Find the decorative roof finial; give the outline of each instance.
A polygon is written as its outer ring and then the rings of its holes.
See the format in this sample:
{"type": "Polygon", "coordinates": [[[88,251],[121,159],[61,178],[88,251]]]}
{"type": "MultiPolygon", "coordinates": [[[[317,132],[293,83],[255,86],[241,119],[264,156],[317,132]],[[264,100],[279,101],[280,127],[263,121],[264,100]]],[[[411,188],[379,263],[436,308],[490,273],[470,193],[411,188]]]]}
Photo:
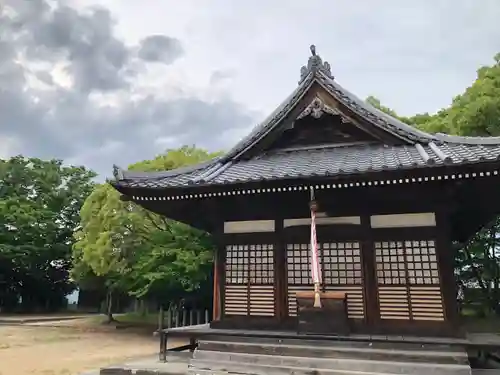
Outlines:
{"type": "Polygon", "coordinates": [[[315,45],[311,45],[310,48],[312,56],[316,56],[316,49],[315,45]]]}
{"type": "Polygon", "coordinates": [[[113,167],[113,174],[115,178],[115,180],[119,181],[124,179],[123,170],[122,172],[121,168],[114,164],[113,167]]]}
{"type": "Polygon", "coordinates": [[[310,46],[311,55],[309,58],[307,66],[303,66],[301,69],[301,74],[299,84],[301,84],[310,73],[320,72],[332,79],[335,79],[331,73],[331,68],[329,62],[323,62],[320,56],[316,54],[316,48],[314,44],[310,46]]]}

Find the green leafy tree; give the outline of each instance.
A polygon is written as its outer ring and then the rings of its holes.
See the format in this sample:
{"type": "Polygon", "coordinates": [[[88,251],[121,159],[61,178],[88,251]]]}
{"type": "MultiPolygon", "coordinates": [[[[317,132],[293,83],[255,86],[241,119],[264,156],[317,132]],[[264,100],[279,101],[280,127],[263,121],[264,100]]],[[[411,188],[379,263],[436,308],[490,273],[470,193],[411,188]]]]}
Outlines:
{"type": "Polygon", "coordinates": [[[203,149],[197,148],[194,146],[183,146],[177,149],[167,149],[164,153],[157,156],[154,159],[138,162],[129,166],[129,170],[144,171],[148,172],[153,171],[164,171],[197,164],[214,158],[222,155],[222,152],[215,152],[211,153],[203,149]]]}
{"type": "Polygon", "coordinates": [[[72,275],[83,288],[93,281],[102,280],[107,292],[107,315],[110,322],[114,320],[112,313],[112,303],[114,294],[119,291],[127,290],[128,275],[130,271],[130,262],[136,239],[130,228],[130,215],[124,214],[128,212],[127,203],[120,200],[119,194],[108,184],[103,184],[96,187],[85,202],[81,210],[80,230],[75,233],[76,242],[73,247],[73,262],[74,266],[72,275]]]}
{"type": "Polygon", "coordinates": [[[477,77],[474,83],[466,89],[464,93],[455,97],[450,107],[445,110],[440,112],[427,126],[429,130],[437,130],[444,129],[451,133],[455,134],[473,136],[495,136],[500,135],[500,54],[496,54],[493,65],[481,67],[477,72],[477,77]]]}
{"type": "MultiPolygon", "coordinates": [[[[212,247],[209,235],[186,225],[155,214],[132,202],[125,202],[120,199],[120,194],[107,183],[97,187],[85,202],[81,212],[81,230],[77,232],[73,255],[74,267],[73,272],[74,278],[83,283],[94,277],[102,278],[108,291],[108,319],[112,321],[112,294],[116,291],[124,291],[139,298],[164,299],[166,293],[170,293],[170,300],[181,291],[197,289],[208,276],[212,254],[212,247]]],[[[170,150],[154,159],[133,164],[129,169],[148,171],[162,171],[198,163],[218,156],[197,148],[187,146],[174,150],[170,150]]]]}
{"type": "Polygon", "coordinates": [[[61,160],[45,160],[17,156],[7,160],[0,160],[0,304],[7,308],[15,308],[20,299],[25,310],[54,308],[63,303],[65,297],[74,287],[69,278],[69,269],[71,265],[71,248],[73,241],[73,234],[79,223],[79,213],[81,206],[93,187],[92,179],[95,177],[95,173],[83,167],[64,166],[61,160]]]}

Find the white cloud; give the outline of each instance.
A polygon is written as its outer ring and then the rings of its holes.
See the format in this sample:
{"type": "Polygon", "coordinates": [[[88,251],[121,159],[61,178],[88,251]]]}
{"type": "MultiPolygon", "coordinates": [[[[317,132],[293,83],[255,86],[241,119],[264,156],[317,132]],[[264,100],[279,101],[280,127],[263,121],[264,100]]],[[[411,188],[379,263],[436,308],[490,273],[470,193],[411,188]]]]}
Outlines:
{"type": "Polygon", "coordinates": [[[44,157],[57,157],[83,162],[102,173],[110,173],[112,163],[123,165],[154,156],[163,147],[194,143],[211,149],[228,148],[279,104],[297,84],[300,66],[307,62],[310,43],[316,44],[318,53],[331,64],[333,73],[341,84],[362,98],[374,94],[386,105],[403,114],[439,110],[474,80],[476,69],[481,65],[490,63],[493,55],[500,51],[500,29],[497,25],[500,18],[500,3],[496,0],[422,0],[415,3],[393,0],[312,0],[308,2],[293,0],[259,0],[252,2],[225,0],[201,1],[153,0],[133,1],[111,0],[83,0],[51,1],[52,14],[45,0],[20,1],[5,0],[22,18],[16,22],[4,12],[0,17],[12,38],[0,45],[0,83],[5,90],[0,95],[0,138],[18,141],[14,151],[44,157]],[[19,54],[23,54],[23,65],[19,64],[19,54]]]}

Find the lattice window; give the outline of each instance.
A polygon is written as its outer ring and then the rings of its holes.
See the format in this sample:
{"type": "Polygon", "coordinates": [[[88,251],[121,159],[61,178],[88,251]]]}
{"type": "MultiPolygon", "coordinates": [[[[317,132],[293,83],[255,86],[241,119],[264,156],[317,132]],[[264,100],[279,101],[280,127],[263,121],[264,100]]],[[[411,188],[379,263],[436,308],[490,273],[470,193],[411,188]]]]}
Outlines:
{"type": "Polygon", "coordinates": [[[249,275],[249,266],[248,268],[249,261],[248,257],[249,251],[249,245],[228,245],[226,248],[226,284],[247,284],[249,275]]]}
{"type": "Polygon", "coordinates": [[[274,259],[273,244],[264,244],[262,245],[250,245],[249,261],[250,267],[249,272],[250,284],[274,284],[274,259]]]}
{"type": "Polygon", "coordinates": [[[377,273],[378,284],[407,284],[406,278],[405,251],[403,246],[403,242],[375,242],[375,249],[377,273]]]}
{"type": "Polygon", "coordinates": [[[408,270],[409,284],[439,284],[439,279],[438,266],[435,246],[434,241],[405,241],[406,253],[406,259],[408,270]]]}
{"type": "Polygon", "coordinates": [[[419,241],[401,241],[375,242],[375,249],[377,273],[378,284],[429,284],[439,284],[439,275],[435,244],[434,240],[423,240],[419,241]]]}
{"type": "Polygon", "coordinates": [[[322,243],[321,246],[320,255],[322,253],[324,282],[325,285],[345,285],[362,284],[362,278],[360,248],[359,242],[340,242],[336,243],[322,243]]]}
{"type": "Polygon", "coordinates": [[[291,285],[312,285],[311,275],[310,270],[310,244],[287,244],[287,262],[288,284],[291,285]]]}
{"type": "Polygon", "coordinates": [[[228,245],[226,248],[226,284],[274,284],[274,253],[272,244],[257,244],[255,245],[228,245]]]}

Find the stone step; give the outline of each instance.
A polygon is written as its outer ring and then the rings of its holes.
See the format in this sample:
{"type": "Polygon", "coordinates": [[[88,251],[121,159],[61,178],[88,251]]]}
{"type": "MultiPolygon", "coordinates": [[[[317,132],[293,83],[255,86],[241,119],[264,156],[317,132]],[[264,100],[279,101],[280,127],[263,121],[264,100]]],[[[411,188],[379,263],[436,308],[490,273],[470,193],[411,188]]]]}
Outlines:
{"type": "Polygon", "coordinates": [[[333,337],[327,339],[329,340],[313,339],[299,339],[258,337],[236,336],[225,336],[209,335],[199,341],[207,341],[214,342],[219,341],[226,342],[249,343],[278,344],[287,346],[290,345],[301,345],[322,346],[333,347],[331,346],[350,347],[358,347],[365,348],[367,347],[381,349],[392,349],[396,347],[400,349],[411,350],[422,350],[435,352],[442,351],[448,352],[456,349],[460,350],[461,346],[452,346],[441,343],[437,339],[435,343],[420,343],[411,341],[394,343],[381,341],[370,341],[368,337],[366,340],[357,339],[347,340],[343,340],[333,337]]]}
{"type": "Polygon", "coordinates": [[[311,370],[310,368],[288,367],[264,366],[250,366],[242,364],[226,363],[217,362],[219,363],[207,364],[210,368],[200,368],[190,367],[187,375],[271,375],[387,375],[382,373],[349,371],[329,369],[319,369],[311,370]]]}
{"type": "Polygon", "coordinates": [[[186,375],[188,371],[189,358],[169,358],[169,362],[160,362],[156,359],[147,359],[124,363],[117,366],[111,366],[99,369],[99,375],[186,375]]]}
{"type": "MultiPolygon", "coordinates": [[[[309,374],[313,374],[317,370],[333,370],[348,372],[356,371],[368,373],[372,372],[386,374],[431,375],[442,375],[446,374],[461,375],[470,375],[470,366],[463,364],[446,364],[407,362],[385,361],[358,359],[320,358],[295,357],[289,356],[216,352],[201,350],[196,350],[190,363],[191,367],[203,369],[223,370],[222,365],[226,366],[229,364],[237,366],[246,366],[250,368],[265,366],[272,368],[284,369],[289,368],[302,368],[309,369],[309,374]]],[[[227,371],[233,371],[232,368],[227,371]]]]}
{"type": "Polygon", "coordinates": [[[468,358],[467,354],[464,350],[442,351],[416,350],[406,350],[394,349],[394,345],[391,349],[382,349],[367,345],[359,346],[319,345],[315,342],[311,342],[308,346],[304,343],[295,343],[287,345],[279,343],[265,343],[214,341],[201,340],[198,345],[198,350],[203,351],[254,354],[320,358],[325,358],[379,360],[390,360],[402,362],[428,362],[446,364],[468,364],[468,358]]]}
{"type": "MultiPolygon", "coordinates": [[[[269,375],[391,375],[394,373],[384,373],[371,371],[369,372],[344,369],[320,368],[298,367],[284,366],[252,365],[230,362],[215,362],[205,361],[202,363],[194,363],[189,367],[188,374],[191,375],[269,375]]],[[[446,371],[442,373],[439,369],[429,372],[423,368],[421,372],[402,372],[399,374],[425,375],[429,374],[436,375],[447,375],[451,374],[466,375],[470,375],[470,371],[450,372],[446,371]]]]}

